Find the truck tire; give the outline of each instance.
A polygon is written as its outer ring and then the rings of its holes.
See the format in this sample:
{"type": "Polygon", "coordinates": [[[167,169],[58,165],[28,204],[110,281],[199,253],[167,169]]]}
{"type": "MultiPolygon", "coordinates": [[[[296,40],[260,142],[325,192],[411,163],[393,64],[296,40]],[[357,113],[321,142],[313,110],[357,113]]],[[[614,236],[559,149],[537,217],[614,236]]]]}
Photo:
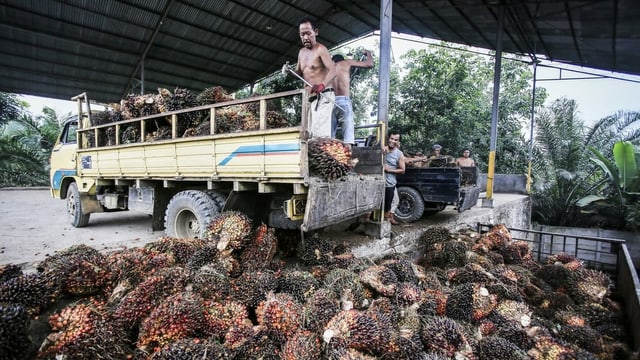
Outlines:
{"type": "Polygon", "coordinates": [[[208,190],[204,192],[214,201],[214,202],[217,206],[219,210],[223,209],[227,198],[227,195],[215,190],[208,190]]]}
{"type": "Polygon", "coordinates": [[[167,206],[165,217],[165,232],[167,236],[178,238],[198,238],[202,239],[206,237],[206,230],[207,226],[220,211],[221,207],[215,202],[210,195],[202,191],[190,190],[185,190],[174,195],[167,206]]]}
{"type": "Polygon", "coordinates": [[[422,196],[419,191],[411,187],[403,186],[397,188],[399,197],[399,204],[395,212],[395,219],[405,222],[413,222],[418,220],[423,216],[425,205],[422,196]]]}
{"type": "Polygon", "coordinates": [[[67,212],[70,223],[73,227],[79,228],[87,226],[90,218],[90,214],[83,214],[79,191],[75,182],[71,182],[68,186],[66,199],[67,203],[67,212]]]}

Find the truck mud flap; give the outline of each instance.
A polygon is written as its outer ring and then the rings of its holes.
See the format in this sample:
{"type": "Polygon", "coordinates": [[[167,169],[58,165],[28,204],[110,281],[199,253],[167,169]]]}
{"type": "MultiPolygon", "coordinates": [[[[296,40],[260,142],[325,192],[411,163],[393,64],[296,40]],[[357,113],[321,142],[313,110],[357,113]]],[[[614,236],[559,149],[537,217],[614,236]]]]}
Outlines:
{"type": "Polygon", "coordinates": [[[383,200],[384,192],[384,178],[380,175],[349,175],[336,180],[330,181],[314,177],[310,179],[309,188],[305,212],[305,217],[301,229],[305,231],[315,230],[360,216],[380,208],[383,200]]]}
{"type": "Polygon", "coordinates": [[[476,205],[479,197],[480,191],[480,187],[476,185],[468,186],[461,189],[460,195],[460,199],[458,205],[458,212],[464,211],[476,205]]]}

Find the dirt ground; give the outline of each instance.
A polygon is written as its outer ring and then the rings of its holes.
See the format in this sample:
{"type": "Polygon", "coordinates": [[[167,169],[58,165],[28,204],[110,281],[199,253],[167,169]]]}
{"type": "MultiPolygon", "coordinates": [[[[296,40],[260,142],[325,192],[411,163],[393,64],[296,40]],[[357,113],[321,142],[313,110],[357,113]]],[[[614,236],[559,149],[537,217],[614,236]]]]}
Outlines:
{"type": "Polygon", "coordinates": [[[0,264],[14,263],[26,269],[30,269],[34,263],[44,260],[46,256],[73,245],[84,244],[102,251],[114,250],[124,247],[137,247],[163,236],[163,231],[151,231],[151,217],[145,214],[133,212],[105,213],[92,214],[88,226],[84,228],[73,228],[67,220],[66,201],[52,198],[47,188],[21,188],[19,189],[0,189],[0,264]]]}

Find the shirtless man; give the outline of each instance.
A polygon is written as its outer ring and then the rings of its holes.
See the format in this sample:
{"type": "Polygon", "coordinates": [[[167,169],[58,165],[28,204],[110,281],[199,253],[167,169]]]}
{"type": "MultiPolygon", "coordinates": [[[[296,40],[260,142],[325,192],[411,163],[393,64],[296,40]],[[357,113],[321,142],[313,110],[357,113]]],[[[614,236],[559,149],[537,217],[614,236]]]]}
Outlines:
{"type": "Polygon", "coordinates": [[[333,83],[335,90],[335,100],[337,105],[333,110],[331,133],[335,139],[336,133],[338,123],[342,123],[343,142],[354,145],[354,124],[352,103],[350,97],[351,67],[362,68],[372,68],[374,64],[370,51],[366,50],[365,53],[366,58],[365,61],[361,61],[349,59],[345,59],[342,55],[336,53],[332,58],[335,64],[336,76],[333,83]]]}
{"type": "Polygon", "coordinates": [[[460,167],[471,167],[475,166],[475,161],[471,158],[470,157],[470,150],[468,149],[464,149],[463,152],[463,156],[456,159],[456,164],[460,167]]]}
{"type": "Polygon", "coordinates": [[[332,83],[335,76],[335,66],[327,49],[324,45],[317,42],[318,28],[310,18],[303,18],[298,25],[300,38],[303,46],[299,51],[297,64],[295,72],[302,76],[307,82],[313,85],[311,88],[305,85],[313,96],[309,99],[311,104],[311,114],[309,128],[312,137],[331,137],[331,120],[335,97],[334,90],[332,87],[332,83]]]}

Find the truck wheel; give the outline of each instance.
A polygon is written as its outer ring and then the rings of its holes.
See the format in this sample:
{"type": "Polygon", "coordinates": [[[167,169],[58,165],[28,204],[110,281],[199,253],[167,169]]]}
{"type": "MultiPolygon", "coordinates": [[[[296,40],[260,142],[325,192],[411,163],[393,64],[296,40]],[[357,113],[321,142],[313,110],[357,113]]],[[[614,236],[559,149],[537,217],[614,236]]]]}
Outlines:
{"type": "Polygon", "coordinates": [[[224,208],[225,203],[227,199],[226,195],[218,191],[212,190],[207,190],[205,193],[212,199],[217,206],[219,210],[218,212],[220,212],[220,210],[224,208]]]}
{"type": "Polygon", "coordinates": [[[67,200],[67,212],[69,220],[72,226],[77,228],[84,227],[88,224],[90,218],[90,214],[83,214],[82,210],[82,206],[80,198],[80,194],[77,187],[77,184],[74,182],[69,184],[66,200],[67,200]]]}
{"type": "Polygon", "coordinates": [[[422,216],[424,212],[424,202],[421,193],[414,188],[402,186],[397,188],[399,197],[399,204],[395,212],[395,219],[405,222],[413,222],[419,220],[422,216]]]}
{"type": "Polygon", "coordinates": [[[220,208],[207,193],[201,191],[191,190],[186,190],[178,193],[172,197],[167,207],[165,215],[165,232],[167,236],[178,238],[205,238],[207,226],[216,215],[220,213],[220,208]]]}

